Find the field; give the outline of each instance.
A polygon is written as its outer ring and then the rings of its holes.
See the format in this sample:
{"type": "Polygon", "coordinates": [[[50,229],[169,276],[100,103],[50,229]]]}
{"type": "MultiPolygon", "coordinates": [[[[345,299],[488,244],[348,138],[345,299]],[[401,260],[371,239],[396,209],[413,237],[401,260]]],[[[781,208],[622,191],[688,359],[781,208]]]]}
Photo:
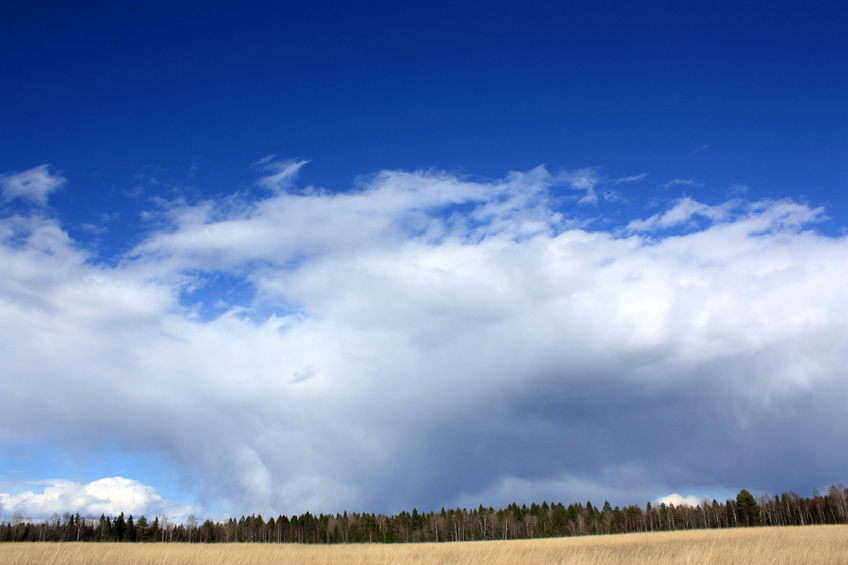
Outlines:
{"type": "Polygon", "coordinates": [[[681,564],[846,565],[848,561],[848,525],[754,528],[746,529],[688,531],[515,541],[473,542],[438,544],[309,546],[305,545],[241,544],[195,545],[183,544],[50,543],[0,543],[0,565],[54,564],[59,565],[320,565],[413,564],[417,565],[474,563],[500,565],[531,564],[581,564],[614,565],[681,564]]]}

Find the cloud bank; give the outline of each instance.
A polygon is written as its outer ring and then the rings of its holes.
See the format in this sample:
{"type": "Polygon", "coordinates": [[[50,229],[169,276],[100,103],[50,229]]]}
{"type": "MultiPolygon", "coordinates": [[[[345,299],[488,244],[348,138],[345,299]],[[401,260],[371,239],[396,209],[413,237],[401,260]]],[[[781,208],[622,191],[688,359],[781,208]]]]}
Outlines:
{"type": "MultiPolygon", "coordinates": [[[[848,349],[848,241],[815,232],[825,210],[787,201],[731,201],[715,206],[683,198],[659,214],[610,230],[593,229],[569,209],[598,201],[591,170],[553,175],[542,167],[487,183],[440,172],[385,171],[360,179],[356,190],[338,193],[293,184],[300,162],[261,161],[267,172],[251,191],[202,202],[162,201],[145,212],[151,227],[132,251],[103,263],[83,249],[54,217],[8,212],[0,221],[0,355],[4,360],[4,394],[0,395],[0,439],[47,443],[67,453],[93,453],[112,445],[139,447],[182,469],[204,507],[222,513],[383,512],[451,506],[609,497],[614,504],[641,503],[690,486],[721,485],[778,492],[844,482],[848,349]]],[[[47,510],[47,492],[6,503],[47,510]]],[[[21,175],[46,175],[39,186],[60,186],[65,180],[40,167],[21,175]]]]}
{"type": "Polygon", "coordinates": [[[25,518],[50,516],[54,514],[77,513],[84,517],[90,515],[96,517],[102,514],[116,516],[122,513],[129,515],[167,516],[172,519],[182,521],[191,514],[199,510],[181,503],[164,499],[159,495],[153,487],[143,485],[136,481],[120,477],[109,477],[86,484],[60,480],[42,482],[46,485],[42,493],[28,491],[15,495],[0,493],[0,515],[7,516],[21,515],[25,518]]]}

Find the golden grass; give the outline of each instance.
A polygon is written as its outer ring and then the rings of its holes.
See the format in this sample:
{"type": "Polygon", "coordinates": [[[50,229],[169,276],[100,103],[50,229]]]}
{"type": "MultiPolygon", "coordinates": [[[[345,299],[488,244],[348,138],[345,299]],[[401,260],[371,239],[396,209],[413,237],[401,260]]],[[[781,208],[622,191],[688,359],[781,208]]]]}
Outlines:
{"type": "Polygon", "coordinates": [[[438,544],[308,546],[292,544],[224,544],[210,545],[186,544],[0,543],[0,565],[54,564],[61,565],[335,565],[397,564],[407,565],[451,564],[534,565],[571,564],[619,565],[678,564],[848,565],[848,525],[709,530],[515,541],[473,542],[438,544]]]}

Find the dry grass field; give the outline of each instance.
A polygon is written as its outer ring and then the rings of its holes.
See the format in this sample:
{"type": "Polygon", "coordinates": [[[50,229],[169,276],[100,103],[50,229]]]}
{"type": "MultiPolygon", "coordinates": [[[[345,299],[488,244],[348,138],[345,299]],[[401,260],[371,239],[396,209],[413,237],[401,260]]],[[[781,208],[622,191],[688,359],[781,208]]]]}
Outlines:
{"type": "Polygon", "coordinates": [[[327,546],[247,544],[192,545],[186,544],[0,543],[0,565],[52,564],[57,565],[270,565],[463,564],[511,565],[522,564],[546,565],[550,564],[611,565],[683,564],[848,565],[848,525],[785,527],[672,532],[518,541],[474,542],[439,544],[374,545],[345,545],[327,546]]]}

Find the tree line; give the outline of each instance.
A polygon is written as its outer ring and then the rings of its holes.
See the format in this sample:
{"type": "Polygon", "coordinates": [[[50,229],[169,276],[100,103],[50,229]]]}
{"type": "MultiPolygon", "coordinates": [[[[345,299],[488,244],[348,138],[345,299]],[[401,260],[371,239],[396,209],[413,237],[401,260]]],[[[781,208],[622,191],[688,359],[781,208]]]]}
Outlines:
{"type": "Polygon", "coordinates": [[[825,496],[814,490],[813,498],[804,498],[793,492],[772,496],[765,494],[756,498],[747,490],[741,490],[735,499],[722,502],[704,500],[697,506],[665,504],[640,506],[612,507],[607,501],[599,508],[591,503],[518,505],[513,503],[500,510],[482,506],[471,510],[460,508],[420,513],[415,509],[394,515],[363,513],[282,515],[265,519],[259,514],[221,521],[205,520],[202,524],[192,515],[183,523],[171,522],[166,515],[149,520],[144,516],[81,516],[77,514],[54,515],[42,522],[31,521],[17,513],[0,523],[0,542],[31,541],[231,543],[308,543],[312,544],[442,542],[521,539],[697,529],[848,523],[848,487],[830,486],[825,496]]]}

